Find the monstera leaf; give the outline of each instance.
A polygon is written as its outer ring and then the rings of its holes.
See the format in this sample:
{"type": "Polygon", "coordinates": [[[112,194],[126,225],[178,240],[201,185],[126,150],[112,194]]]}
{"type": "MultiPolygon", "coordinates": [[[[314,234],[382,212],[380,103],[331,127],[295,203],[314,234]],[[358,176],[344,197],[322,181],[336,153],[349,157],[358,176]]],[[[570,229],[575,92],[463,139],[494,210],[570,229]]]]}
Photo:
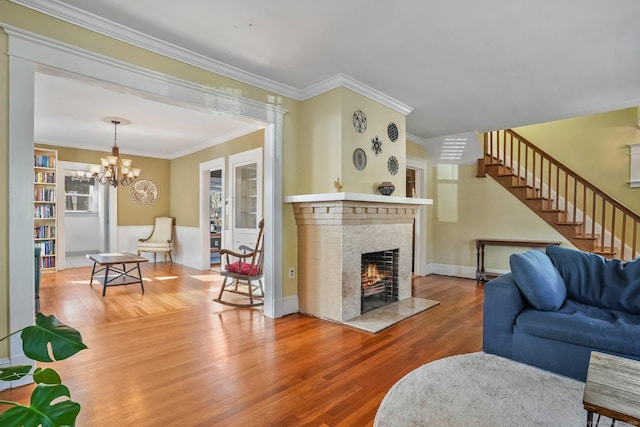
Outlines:
{"type": "Polygon", "coordinates": [[[0,415],[0,425],[7,426],[16,426],[33,427],[74,426],[76,418],[80,410],[80,405],[74,402],[69,399],[70,395],[68,388],[63,385],[56,385],[38,384],[32,393],[30,406],[25,406],[13,403],[14,406],[0,415]],[[57,403],[51,404],[56,399],[57,403]],[[63,400],[60,398],[68,398],[63,400]]]}
{"type": "Polygon", "coordinates": [[[81,335],[78,331],[60,322],[55,316],[38,313],[36,320],[36,325],[27,327],[22,331],[21,336],[23,343],[23,350],[25,355],[31,359],[42,362],[51,362],[55,360],[62,360],[67,358],[88,347],[83,343],[81,335]],[[50,343],[53,360],[49,352],[49,345],[50,343]]]}
{"type": "Polygon", "coordinates": [[[4,368],[0,368],[0,380],[5,381],[16,381],[29,374],[31,370],[32,366],[30,365],[18,365],[16,366],[9,366],[4,368]]]}

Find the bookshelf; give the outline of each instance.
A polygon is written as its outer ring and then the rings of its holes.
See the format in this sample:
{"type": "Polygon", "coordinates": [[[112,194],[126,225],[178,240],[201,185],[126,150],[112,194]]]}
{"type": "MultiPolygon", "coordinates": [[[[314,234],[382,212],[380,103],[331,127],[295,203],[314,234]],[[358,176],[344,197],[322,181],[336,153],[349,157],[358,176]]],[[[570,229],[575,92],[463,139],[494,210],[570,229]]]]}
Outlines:
{"type": "Polygon", "coordinates": [[[57,150],[34,148],[34,244],[41,248],[40,267],[43,272],[56,270],[57,216],[56,174],[57,154],[57,150]]]}

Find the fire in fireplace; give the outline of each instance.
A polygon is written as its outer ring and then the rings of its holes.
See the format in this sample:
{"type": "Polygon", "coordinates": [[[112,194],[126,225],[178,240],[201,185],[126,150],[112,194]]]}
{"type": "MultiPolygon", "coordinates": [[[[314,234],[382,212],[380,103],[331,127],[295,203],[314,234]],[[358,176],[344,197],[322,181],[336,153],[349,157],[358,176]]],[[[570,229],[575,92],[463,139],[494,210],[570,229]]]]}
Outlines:
{"type": "Polygon", "coordinates": [[[371,311],[393,302],[398,301],[398,273],[399,249],[381,251],[362,254],[361,259],[361,314],[371,311]]]}

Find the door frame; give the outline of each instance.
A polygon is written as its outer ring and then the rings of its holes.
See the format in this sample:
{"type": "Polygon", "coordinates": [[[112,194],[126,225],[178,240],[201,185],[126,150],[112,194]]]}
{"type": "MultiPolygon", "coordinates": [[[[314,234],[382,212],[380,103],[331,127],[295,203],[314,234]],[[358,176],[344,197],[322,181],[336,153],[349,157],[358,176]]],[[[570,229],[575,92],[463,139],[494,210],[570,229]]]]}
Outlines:
{"type": "MultiPolygon", "coordinates": [[[[225,175],[225,168],[226,158],[222,157],[205,162],[199,164],[199,174],[200,178],[199,191],[200,208],[199,223],[200,233],[201,239],[200,244],[201,250],[200,269],[205,270],[210,269],[210,237],[209,214],[210,171],[214,170],[222,170],[222,199],[226,206],[225,175]]],[[[227,234],[223,228],[222,233],[223,237],[227,234]]]]}
{"type": "MultiPolygon", "coordinates": [[[[415,219],[414,273],[421,276],[426,274],[426,270],[427,260],[426,256],[427,228],[427,217],[426,213],[427,206],[423,205],[419,205],[418,213],[415,219]]],[[[426,194],[427,160],[407,155],[406,164],[406,168],[411,169],[416,171],[416,198],[426,198],[426,194]]]]}
{"type": "MultiPolygon", "coordinates": [[[[8,330],[15,331],[34,324],[34,294],[32,184],[32,169],[34,137],[34,100],[36,72],[60,73],[116,86],[131,93],[143,94],[152,98],[206,109],[218,113],[253,121],[265,126],[265,163],[264,167],[265,199],[265,303],[263,313],[269,317],[281,317],[283,313],[282,286],[282,159],[282,140],[285,109],[279,106],[242,97],[138,66],[14,27],[4,26],[8,38],[9,86],[8,136],[9,140],[8,178],[9,188],[8,224],[10,232],[8,236],[8,330]]],[[[19,336],[13,335],[10,340],[9,356],[11,364],[30,364],[29,359],[24,357],[19,336]]],[[[112,222],[109,227],[117,227],[112,222]]]]}

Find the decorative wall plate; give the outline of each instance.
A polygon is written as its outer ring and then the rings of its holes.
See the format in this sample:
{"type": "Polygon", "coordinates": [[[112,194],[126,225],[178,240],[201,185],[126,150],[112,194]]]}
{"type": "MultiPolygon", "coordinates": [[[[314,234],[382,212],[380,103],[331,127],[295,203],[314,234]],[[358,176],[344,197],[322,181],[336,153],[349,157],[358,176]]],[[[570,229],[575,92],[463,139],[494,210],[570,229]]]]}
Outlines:
{"type": "Polygon", "coordinates": [[[353,124],[355,129],[358,133],[362,133],[366,131],[367,125],[367,121],[365,113],[360,110],[356,110],[353,115],[353,124]]]}
{"type": "Polygon", "coordinates": [[[371,148],[373,152],[374,150],[375,155],[378,156],[378,154],[382,152],[382,142],[377,135],[375,137],[371,139],[372,146],[371,148]]]}
{"type": "Polygon", "coordinates": [[[397,126],[394,122],[392,122],[388,124],[387,131],[389,139],[393,142],[397,141],[399,136],[399,132],[397,126]]]}
{"type": "Polygon", "coordinates": [[[361,148],[356,148],[358,149],[354,150],[353,157],[353,163],[355,167],[357,170],[361,170],[365,169],[367,163],[367,159],[365,151],[361,148]]]}
{"type": "Polygon", "coordinates": [[[139,205],[144,206],[150,206],[156,203],[159,197],[159,188],[157,184],[154,180],[147,178],[140,178],[130,185],[130,196],[133,201],[139,205]]]}
{"type": "Polygon", "coordinates": [[[389,171],[392,175],[396,175],[398,171],[399,164],[397,158],[394,156],[390,156],[388,160],[387,165],[389,171]]]}

